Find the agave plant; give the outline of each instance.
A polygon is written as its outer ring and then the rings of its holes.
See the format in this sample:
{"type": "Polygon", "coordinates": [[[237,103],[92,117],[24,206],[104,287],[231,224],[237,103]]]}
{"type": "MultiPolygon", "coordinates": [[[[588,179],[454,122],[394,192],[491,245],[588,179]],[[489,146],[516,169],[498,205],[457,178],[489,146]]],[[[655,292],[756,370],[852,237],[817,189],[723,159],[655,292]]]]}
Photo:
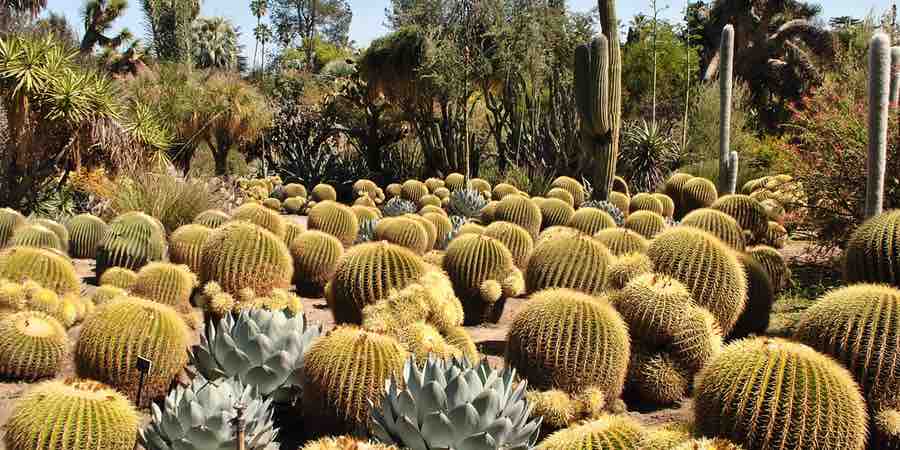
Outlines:
{"type": "Polygon", "coordinates": [[[280,446],[274,441],[278,433],[274,426],[271,399],[263,399],[255,389],[233,378],[211,381],[197,375],[187,387],[180,386],[170,392],[161,408],[156,404],[152,404],[151,421],[139,434],[139,443],[148,450],[197,450],[238,448],[232,420],[237,416],[237,406],[241,405],[245,422],[245,445],[247,450],[277,450],[280,446]]]}
{"type": "Polygon", "coordinates": [[[448,210],[451,215],[461,216],[470,219],[475,219],[480,218],[481,210],[486,206],[487,202],[479,191],[471,189],[461,189],[453,192],[449,199],[448,210]]]}
{"type": "Polygon", "coordinates": [[[441,236],[437,246],[441,249],[444,249],[448,246],[450,242],[458,236],[462,228],[462,226],[469,222],[469,220],[463,216],[452,215],[450,218],[451,225],[451,229],[446,236],[441,236]]]}
{"type": "Polygon", "coordinates": [[[614,220],[617,226],[622,226],[624,223],[625,217],[623,212],[616,206],[609,201],[601,200],[599,201],[595,200],[591,200],[583,203],[580,207],[584,208],[589,207],[599,209],[609,214],[614,220]]]}
{"type": "Polygon", "coordinates": [[[628,123],[623,127],[622,140],[622,152],[621,159],[623,167],[624,178],[631,181],[633,189],[638,192],[652,192],[664,179],[668,174],[672,166],[678,159],[680,149],[670,130],[664,129],[657,123],[649,123],[643,119],[637,122],[628,123]]]}
{"type": "Polygon", "coordinates": [[[418,209],[413,202],[398,197],[394,197],[386,202],[382,210],[384,217],[395,217],[407,214],[415,214],[418,209]]]}
{"type": "Polygon", "coordinates": [[[413,357],[404,365],[403,380],[392,380],[387,383],[386,393],[380,409],[373,405],[371,416],[374,437],[381,442],[415,450],[441,449],[456,450],[483,449],[531,449],[539,437],[541,419],[530,420],[531,410],[525,399],[526,382],[515,383],[515,369],[509,369],[499,372],[491,368],[486,359],[473,366],[465,359],[442,360],[431,358],[420,368],[413,357]]]}
{"type": "Polygon", "coordinates": [[[368,219],[360,222],[359,230],[357,238],[354,244],[362,244],[360,243],[370,242],[375,240],[375,228],[380,220],[376,219],[368,219]]]}
{"type": "Polygon", "coordinates": [[[257,389],[261,395],[280,403],[290,403],[296,398],[302,388],[304,355],[312,343],[322,332],[321,325],[308,327],[304,314],[295,315],[287,311],[270,311],[261,309],[243,310],[238,314],[227,314],[215,325],[209,324],[199,344],[192,349],[191,358],[194,365],[203,376],[212,381],[234,376],[242,382],[257,389]]]}

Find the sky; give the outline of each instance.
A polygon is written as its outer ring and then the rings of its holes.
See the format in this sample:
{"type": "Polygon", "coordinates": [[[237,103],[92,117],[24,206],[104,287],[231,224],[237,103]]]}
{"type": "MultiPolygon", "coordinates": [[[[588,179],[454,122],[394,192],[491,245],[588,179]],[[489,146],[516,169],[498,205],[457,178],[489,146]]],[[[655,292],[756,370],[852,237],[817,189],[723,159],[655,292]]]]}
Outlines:
{"type": "MultiPolygon", "coordinates": [[[[349,0],[354,15],[350,29],[350,37],[357,47],[364,48],[374,39],[386,33],[384,12],[389,0],[349,0]]],[[[252,55],[254,40],[252,32],[256,22],[249,10],[249,0],[203,0],[202,5],[201,16],[226,16],[242,30],[241,40],[244,48],[244,55],[252,55]]],[[[824,18],[844,16],[864,17],[874,10],[878,14],[890,8],[891,0],[820,0],[824,18]]],[[[81,20],[81,10],[84,0],[48,0],[47,10],[64,14],[79,33],[84,32],[81,20]]],[[[114,25],[118,28],[126,27],[139,37],[144,38],[145,34],[144,20],[139,0],[130,0],[130,4],[124,16],[114,25]]],[[[618,4],[618,13],[622,22],[626,22],[637,13],[649,11],[650,0],[627,0],[618,4]]],[[[657,0],[661,6],[669,5],[668,9],[662,13],[663,17],[673,19],[680,18],[686,0],[657,0]]],[[[596,0],[566,0],[571,10],[578,11],[587,11],[596,6],[596,0]]]]}

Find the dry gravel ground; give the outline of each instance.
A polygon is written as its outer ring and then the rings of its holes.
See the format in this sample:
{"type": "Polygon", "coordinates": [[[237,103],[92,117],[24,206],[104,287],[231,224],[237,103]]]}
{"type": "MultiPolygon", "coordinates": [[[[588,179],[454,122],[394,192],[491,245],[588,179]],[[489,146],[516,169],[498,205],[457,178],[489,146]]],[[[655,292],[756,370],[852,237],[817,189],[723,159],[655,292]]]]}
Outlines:
{"type": "MultiPolygon", "coordinates": [[[[482,353],[486,355],[494,366],[502,365],[506,333],[512,318],[525,301],[521,298],[508,301],[499,323],[467,328],[482,353]]],[[[666,409],[649,412],[628,412],[646,425],[659,425],[687,420],[692,414],[691,401],[687,400],[678,408],[666,409]]],[[[0,437],[2,437],[14,403],[30,385],[29,383],[0,382],[0,437]]],[[[323,299],[303,299],[305,310],[311,322],[323,324],[327,330],[335,325],[325,302],[323,299]]],[[[87,283],[93,276],[93,260],[76,260],[76,268],[84,282],[84,291],[88,292],[94,288],[87,283]]],[[[784,250],[785,255],[792,258],[802,257],[805,253],[805,244],[793,243],[784,250]]],[[[65,363],[58,378],[74,377],[74,362],[69,358],[65,363]]],[[[69,330],[70,341],[73,348],[81,328],[77,326],[69,330]]],[[[0,438],[0,450],[5,450],[5,445],[0,438]]]]}

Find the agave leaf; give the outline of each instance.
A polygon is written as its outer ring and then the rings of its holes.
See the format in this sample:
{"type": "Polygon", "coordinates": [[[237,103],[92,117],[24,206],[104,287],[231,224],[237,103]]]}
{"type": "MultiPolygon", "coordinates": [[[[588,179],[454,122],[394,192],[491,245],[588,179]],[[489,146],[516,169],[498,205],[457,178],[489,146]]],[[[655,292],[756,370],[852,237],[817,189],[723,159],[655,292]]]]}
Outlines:
{"type": "Polygon", "coordinates": [[[256,386],[263,395],[267,395],[279,387],[284,379],[283,374],[267,366],[258,366],[251,369],[241,377],[241,381],[251,385],[256,386]]]}
{"type": "Polygon", "coordinates": [[[484,429],[495,419],[500,411],[500,396],[496,391],[490,390],[484,390],[473,400],[472,404],[479,413],[480,417],[479,422],[479,429],[484,429]]]}
{"type": "Polygon", "coordinates": [[[470,393],[469,395],[470,387],[464,375],[461,374],[453,379],[448,383],[446,390],[448,405],[451,408],[455,408],[460,405],[467,404],[469,401],[470,393]]]}
{"type": "Polygon", "coordinates": [[[427,437],[430,448],[451,448],[454,443],[455,431],[453,425],[448,417],[440,412],[434,412],[423,417],[421,434],[427,437]]]}
{"type": "Polygon", "coordinates": [[[445,392],[437,382],[428,382],[423,388],[417,400],[417,407],[419,411],[419,419],[420,421],[426,416],[433,412],[446,410],[447,404],[447,398],[445,392]]]}
{"type": "Polygon", "coordinates": [[[455,450],[497,450],[497,445],[493,438],[488,433],[480,433],[468,437],[458,444],[455,450]]]}
{"type": "Polygon", "coordinates": [[[413,450],[429,450],[428,446],[423,439],[421,433],[416,425],[407,417],[403,416],[397,421],[397,425],[395,431],[403,443],[403,447],[413,450]]]}
{"type": "Polygon", "coordinates": [[[455,430],[459,436],[466,436],[473,433],[477,430],[479,421],[479,415],[475,407],[470,404],[462,404],[451,410],[448,416],[452,423],[455,430]]]}
{"type": "Polygon", "coordinates": [[[501,445],[505,443],[508,436],[513,428],[512,422],[507,417],[500,417],[485,428],[485,431],[492,436],[497,443],[501,445]]]}

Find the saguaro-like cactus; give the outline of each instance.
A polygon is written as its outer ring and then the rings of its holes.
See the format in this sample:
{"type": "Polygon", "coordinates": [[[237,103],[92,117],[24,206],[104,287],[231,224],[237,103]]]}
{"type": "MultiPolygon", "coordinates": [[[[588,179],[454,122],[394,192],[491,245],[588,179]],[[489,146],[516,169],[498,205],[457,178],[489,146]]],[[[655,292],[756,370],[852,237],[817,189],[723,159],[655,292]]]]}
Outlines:
{"type": "Polygon", "coordinates": [[[890,106],[893,108],[900,106],[900,46],[895,46],[891,48],[891,73],[890,96],[890,106]]]}
{"type": "Polygon", "coordinates": [[[600,0],[599,5],[600,22],[603,34],[595,37],[591,43],[579,46],[575,53],[575,77],[576,101],[581,119],[581,148],[584,153],[592,156],[594,176],[593,175],[594,199],[607,200],[612,188],[618,155],[621,118],[621,54],[619,46],[618,27],[614,0],[600,0]]]}
{"type": "Polygon", "coordinates": [[[869,139],[867,172],[866,219],[882,213],[884,191],[889,101],[891,78],[891,54],[890,39],[888,35],[883,33],[877,33],[871,40],[869,52],[869,78],[868,82],[869,96],[868,134],[869,139]]]}
{"type": "Polygon", "coordinates": [[[737,166],[738,162],[737,153],[730,150],[730,135],[733,82],[734,32],[733,26],[729,24],[724,27],[721,38],[720,47],[720,59],[721,63],[720,80],[720,136],[718,189],[719,193],[731,194],[735,193],[737,178],[737,166]]]}

